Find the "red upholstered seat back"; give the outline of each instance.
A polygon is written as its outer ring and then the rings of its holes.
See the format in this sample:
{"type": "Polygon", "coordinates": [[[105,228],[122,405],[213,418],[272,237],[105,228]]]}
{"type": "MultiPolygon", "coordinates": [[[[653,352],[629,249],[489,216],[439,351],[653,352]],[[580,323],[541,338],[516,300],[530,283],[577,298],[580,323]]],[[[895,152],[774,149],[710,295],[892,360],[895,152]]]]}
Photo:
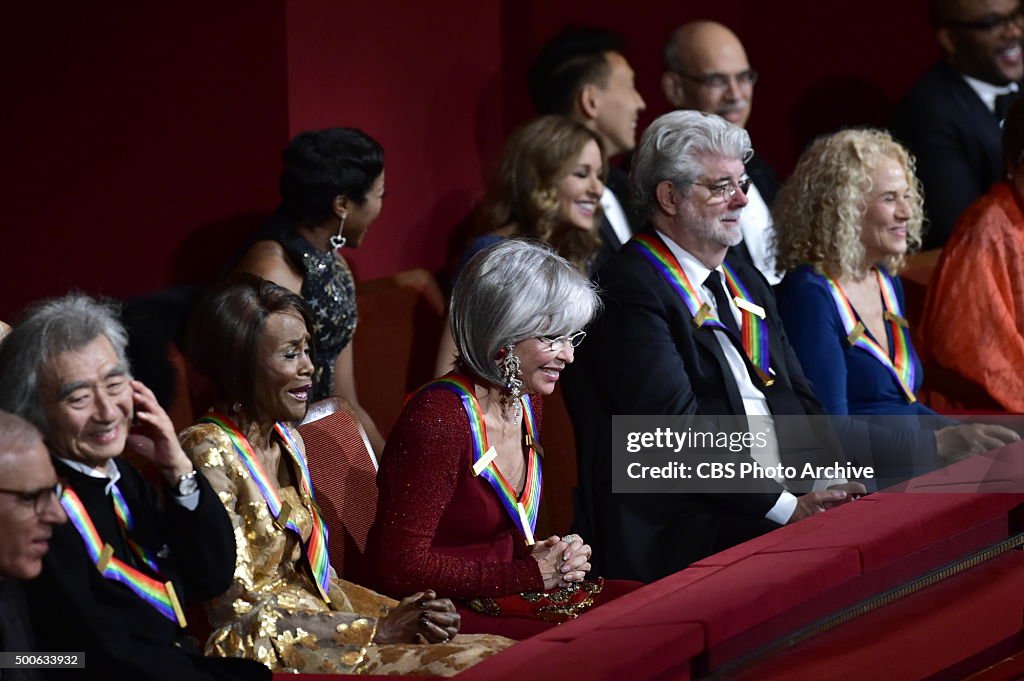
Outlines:
{"type": "Polygon", "coordinates": [[[354,581],[359,569],[359,561],[365,551],[368,532],[373,522],[377,503],[376,462],[369,450],[365,433],[350,405],[342,398],[331,398],[312,405],[306,419],[298,428],[305,445],[315,497],[328,529],[328,549],[331,563],[339,575],[354,581]]]}

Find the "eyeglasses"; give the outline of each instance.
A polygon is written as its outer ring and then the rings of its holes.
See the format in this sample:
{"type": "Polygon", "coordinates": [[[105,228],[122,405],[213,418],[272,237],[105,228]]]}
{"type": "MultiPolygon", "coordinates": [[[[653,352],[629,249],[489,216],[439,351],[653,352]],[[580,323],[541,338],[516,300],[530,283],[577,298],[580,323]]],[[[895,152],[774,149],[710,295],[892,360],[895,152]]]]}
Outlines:
{"type": "Polygon", "coordinates": [[[696,182],[692,184],[704,187],[709,191],[709,203],[729,200],[736,195],[737,191],[742,192],[745,196],[753,181],[749,177],[745,177],[735,182],[731,181],[714,185],[696,182]]]}
{"type": "Polygon", "coordinates": [[[578,347],[582,342],[586,336],[586,332],[582,330],[574,333],[553,338],[549,337],[539,337],[538,340],[545,344],[548,344],[548,351],[556,353],[564,349],[567,344],[574,348],[578,347]]]}
{"type": "Polygon", "coordinates": [[[1016,25],[1020,28],[1024,23],[1024,6],[1018,6],[1018,8],[1009,14],[1004,15],[992,13],[981,19],[973,21],[967,21],[951,20],[947,23],[951,26],[993,34],[1005,29],[1011,25],[1016,25]]]}
{"type": "Polygon", "coordinates": [[[750,88],[758,81],[758,73],[752,69],[749,69],[736,74],[712,73],[698,76],[680,72],[676,72],[680,76],[697,83],[702,87],[718,92],[722,92],[728,89],[734,79],[738,87],[743,88],[750,88]]]}
{"type": "Polygon", "coordinates": [[[21,502],[25,504],[31,504],[36,515],[43,515],[49,504],[52,497],[59,502],[63,495],[64,491],[64,486],[59,481],[55,485],[32,491],[12,490],[0,489],[0,493],[14,495],[21,502]]]}

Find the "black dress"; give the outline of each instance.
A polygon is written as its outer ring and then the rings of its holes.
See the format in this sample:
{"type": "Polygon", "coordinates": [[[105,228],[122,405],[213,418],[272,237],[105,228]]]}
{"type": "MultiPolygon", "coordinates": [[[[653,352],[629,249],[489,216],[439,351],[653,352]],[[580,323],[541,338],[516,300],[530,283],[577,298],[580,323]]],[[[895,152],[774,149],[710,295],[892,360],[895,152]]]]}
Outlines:
{"type": "Polygon", "coordinates": [[[313,380],[313,400],[323,399],[333,394],[334,365],[340,353],[351,341],[357,325],[357,310],[354,281],[351,272],[346,263],[331,251],[321,252],[293,229],[272,237],[281,245],[289,259],[303,272],[301,295],[307,304],[313,317],[312,333],[314,337],[313,360],[315,368],[313,380]]]}

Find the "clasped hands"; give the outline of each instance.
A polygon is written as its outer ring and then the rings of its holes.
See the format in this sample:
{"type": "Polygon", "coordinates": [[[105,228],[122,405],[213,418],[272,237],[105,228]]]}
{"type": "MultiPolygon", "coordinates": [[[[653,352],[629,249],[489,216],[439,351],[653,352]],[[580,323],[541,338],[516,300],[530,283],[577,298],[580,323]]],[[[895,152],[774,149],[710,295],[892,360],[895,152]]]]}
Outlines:
{"type": "Polygon", "coordinates": [[[538,563],[546,591],[559,587],[566,587],[583,580],[591,569],[590,558],[593,551],[578,534],[568,534],[561,538],[555,535],[535,544],[530,554],[538,563]]]}
{"type": "Polygon", "coordinates": [[[458,632],[461,624],[461,618],[450,598],[438,598],[434,590],[426,590],[402,599],[379,623],[374,642],[378,644],[409,643],[444,643],[454,638],[458,632]]]}

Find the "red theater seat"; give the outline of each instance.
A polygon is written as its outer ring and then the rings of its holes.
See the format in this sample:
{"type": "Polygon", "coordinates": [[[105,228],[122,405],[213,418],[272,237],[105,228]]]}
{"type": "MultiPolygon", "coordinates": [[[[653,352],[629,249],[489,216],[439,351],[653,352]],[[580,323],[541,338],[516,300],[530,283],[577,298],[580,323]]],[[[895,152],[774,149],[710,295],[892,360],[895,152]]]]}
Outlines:
{"type": "Polygon", "coordinates": [[[366,434],[349,404],[341,398],[335,397],[312,404],[307,415],[299,427],[305,446],[315,496],[328,529],[328,547],[331,564],[340,575],[358,583],[359,561],[365,551],[367,535],[374,519],[377,501],[376,473],[377,463],[370,450],[366,434]]]}

